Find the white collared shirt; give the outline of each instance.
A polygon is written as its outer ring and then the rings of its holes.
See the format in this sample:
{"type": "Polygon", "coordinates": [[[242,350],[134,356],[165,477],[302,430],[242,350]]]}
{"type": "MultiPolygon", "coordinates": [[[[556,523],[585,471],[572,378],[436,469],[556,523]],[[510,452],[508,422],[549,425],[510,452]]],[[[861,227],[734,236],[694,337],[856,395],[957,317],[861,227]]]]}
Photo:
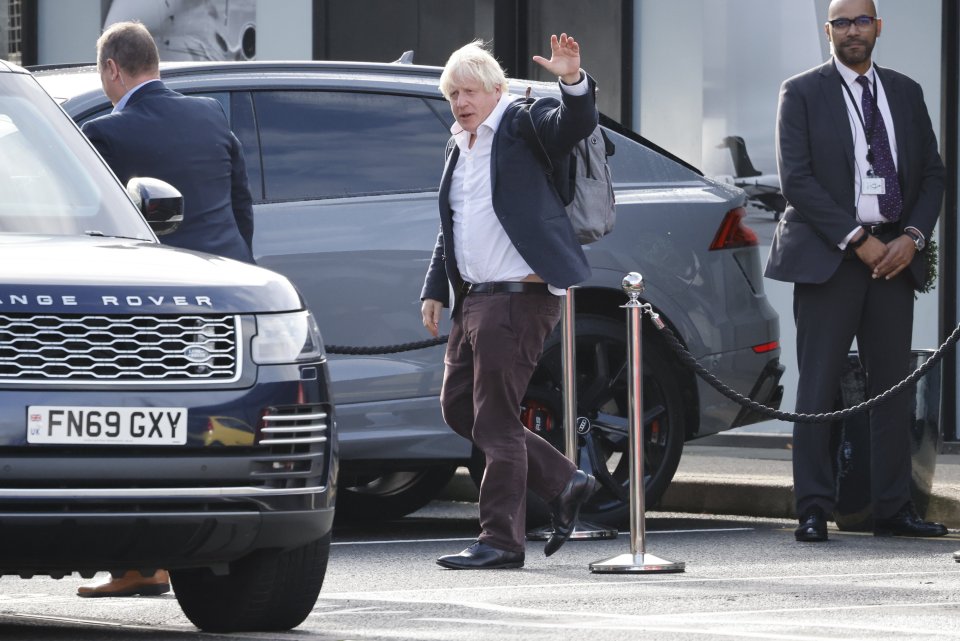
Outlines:
{"type": "MultiPolygon", "coordinates": [[[[499,281],[520,281],[534,273],[508,237],[494,210],[492,198],[491,165],[492,143],[507,106],[520,97],[504,93],[491,113],[478,127],[474,144],[470,147],[470,133],[464,130],[455,122],[450,131],[459,149],[459,156],[451,177],[449,202],[453,215],[453,227],[455,254],[460,272],[465,281],[472,283],[499,281]]],[[[572,95],[583,95],[589,88],[585,72],[580,83],[573,85],[561,85],[562,90],[572,95]]],[[[564,292],[551,286],[549,290],[557,295],[564,292]]]]}
{"type": "MultiPolygon", "coordinates": [[[[845,66],[840,61],[835,60],[836,67],[856,101],[856,109],[850,99],[850,95],[843,87],[839,89],[843,94],[854,143],[855,173],[855,186],[857,217],[858,223],[871,224],[887,222],[880,213],[877,195],[861,193],[863,180],[871,166],[867,161],[867,142],[861,119],[863,115],[862,105],[863,87],[856,80],[861,74],[845,66]]],[[[893,121],[882,83],[876,73],[872,63],[870,69],[864,74],[869,80],[872,88],[876,80],[877,105],[885,125],[889,144],[895,167],[897,166],[897,147],[893,121]]],[[[860,228],[856,227],[844,240],[840,248],[845,248],[846,244],[860,228]]]]}
{"type": "Polygon", "coordinates": [[[160,79],[154,78],[139,84],[128,91],[124,95],[117,103],[114,107],[112,111],[114,113],[121,111],[126,105],[132,95],[142,87],[152,82],[160,82],[160,79]]]}

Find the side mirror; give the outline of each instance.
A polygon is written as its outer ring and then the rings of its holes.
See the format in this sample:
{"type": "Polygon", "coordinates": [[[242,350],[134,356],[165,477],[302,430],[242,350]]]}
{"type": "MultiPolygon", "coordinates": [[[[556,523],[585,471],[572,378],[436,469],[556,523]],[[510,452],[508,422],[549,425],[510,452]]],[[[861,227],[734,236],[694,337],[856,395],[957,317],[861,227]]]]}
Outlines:
{"type": "Polygon", "coordinates": [[[180,192],[170,184],[155,178],[145,177],[136,177],[131,179],[126,186],[127,193],[139,209],[141,213],[155,233],[159,236],[171,233],[179,226],[183,219],[183,198],[180,192]]]}

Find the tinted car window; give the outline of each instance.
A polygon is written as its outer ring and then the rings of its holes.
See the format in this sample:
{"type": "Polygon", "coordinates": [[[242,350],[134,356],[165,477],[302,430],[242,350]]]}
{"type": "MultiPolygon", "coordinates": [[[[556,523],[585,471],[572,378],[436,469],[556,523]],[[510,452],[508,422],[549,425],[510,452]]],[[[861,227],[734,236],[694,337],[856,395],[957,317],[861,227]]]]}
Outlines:
{"type": "Polygon", "coordinates": [[[0,232],[13,232],[74,235],[86,233],[152,239],[152,235],[143,220],[129,211],[133,206],[114,182],[112,175],[103,168],[89,165],[92,155],[83,138],[66,129],[73,126],[35,83],[23,83],[11,74],[0,74],[0,232]]]}
{"type": "Polygon", "coordinates": [[[259,125],[264,178],[265,199],[269,201],[337,197],[349,195],[437,190],[443,165],[443,151],[449,135],[449,129],[421,98],[394,95],[336,92],[276,92],[254,92],[254,102],[259,125]]]}
{"type": "Polygon", "coordinates": [[[263,190],[260,151],[257,134],[251,94],[247,92],[237,92],[232,95],[231,106],[231,128],[241,143],[243,148],[250,190],[254,200],[260,202],[263,198],[263,190]]]}
{"type": "Polygon", "coordinates": [[[605,132],[615,146],[615,154],[608,159],[613,180],[615,184],[629,183],[650,184],[648,183],[694,180],[701,179],[696,173],[659,153],[616,132],[605,128],[605,132]]]}

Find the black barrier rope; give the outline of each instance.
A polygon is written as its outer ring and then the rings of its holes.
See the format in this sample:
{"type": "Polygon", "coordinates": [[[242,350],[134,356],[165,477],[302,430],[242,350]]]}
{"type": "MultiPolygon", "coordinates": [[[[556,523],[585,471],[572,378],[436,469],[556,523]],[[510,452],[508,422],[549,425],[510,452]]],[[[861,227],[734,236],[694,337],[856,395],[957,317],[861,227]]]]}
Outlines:
{"type": "Polygon", "coordinates": [[[824,423],[843,419],[860,412],[868,410],[903,391],[918,380],[942,358],[946,350],[952,348],[960,337],[960,324],[956,327],[949,337],[938,348],[931,357],[905,379],[879,395],[851,407],[836,411],[819,414],[788,413],[761,404],[739,393],[726,385],[694,359],[692,355],[683,347],[670,329],[662,322],[649,304],[644,304],[643,311],[647,313],[654,325],[663,335],[674,352],[680,357],[681,361],[715,389],[728,398],[762,415],[790,422],[811,423],[824,423]]]}
{"type": "Polygon", "coordinates": [[[326,352],[332,354],[355,355],[375,355],[404,352],[430,347],[446,343],[449,335],[444,335],[436,338],[421,341],[402,344],[371,347],[362,347],[331,345],[326,346],[326,352]]]}
{"type": "MultiPolygon", "coordinates": [[[[960,324],[929,358],[905,379],[883,393],[849,408],[820,414],[808,414],[784,412],[759,403],[730,388],[698,362],[682,345],[671,330],[661,320],[650,304],[643,304],[642,309],[650,318],[655,328],[659,330],[672,350],[680,357],[681,362],[719,392],[731,400],[764,416],[789,422],[812,423],[823,423],[837,421],[867,410],[902,392],[917,381],[942,359],[947,349],[952,348],[960,338],[960,324]]],[[[449,336],[444,335],[436,338],[401,344],[370,347],[327,345],[326,352],[331,354],[352,355],[378,355],[416,350],[446,343],[449,336]]]]}

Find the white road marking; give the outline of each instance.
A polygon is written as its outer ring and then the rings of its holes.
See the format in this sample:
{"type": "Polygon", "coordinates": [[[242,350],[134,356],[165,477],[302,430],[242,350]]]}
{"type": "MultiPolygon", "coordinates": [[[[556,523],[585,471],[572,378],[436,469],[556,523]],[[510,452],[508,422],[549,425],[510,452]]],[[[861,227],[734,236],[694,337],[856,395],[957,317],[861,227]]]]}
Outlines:
{"type": "Polygon", "coordinates": [[[554,621],[539,623],[534,623],[527,621],[496,621],[477,619],[455,619],[425,618],[419,620],[427,622],[441,622],[474,625],[497,625],[518,628],[607,630],[619,630],[630,631],[635,634],[639,632],[669,632],[690,635],[699,634],[715,636],[742,638],[775,639],[785,641],[876,641],[874,637],[864,637],[859,639],[854,637],[827,637],[820,635],[813,636],[790,634],[777,634],[769,632],[749,632],[741,630],[734,630],[711,628],[695,628],[690,626],[640,625],[633,623],[611,624],[592,622],[579,622],[568,624],[561,624],[554,621]]]}
{"type": "MultiPolygon", "coordinates": [[[[841,579],[846,578],[859,579],[871,577],[883,578],[915,576],[941,576],[945,574],[960,574],[959,570],[889,572],[821,574],[817,575],[807,574],[764,576],[766,575],[734,577],[692,577],[676,574],[664,575],[648,578],[616,581],[612,580],[603,581],[598,574],[596,581],[582,582],[535,584],[500,584],[500,585],[430,588],[357,592],[321,592],[320,599],[390,600],[394,599],[405,602],[402,595],[448,595],[453,592],[478,592],[514,590],[530,591],[539,588],[555,589],[559,586],[564,588],[581,587],[589,588],[620,587],[626,585],[660,584],[667,583],[709,583],[776,582],[818,579],[841,579]]],[[[611,579],[618,575],[604,575],[604,578],[611,579]]],[[[412,602],[419,602],[424,599],[412,599],[412,602]]]]}

